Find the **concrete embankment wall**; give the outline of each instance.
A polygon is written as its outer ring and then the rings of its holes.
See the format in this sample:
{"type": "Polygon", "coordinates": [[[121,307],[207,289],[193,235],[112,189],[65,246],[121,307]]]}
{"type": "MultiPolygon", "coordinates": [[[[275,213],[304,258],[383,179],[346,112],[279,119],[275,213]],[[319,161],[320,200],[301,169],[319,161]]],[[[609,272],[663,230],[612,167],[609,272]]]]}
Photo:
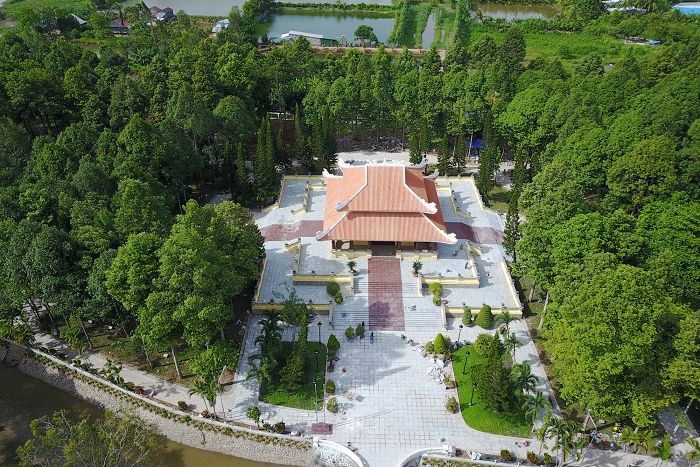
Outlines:
{"type": "MultiPolygon", "coordinates": [[[[288,465],[313,465],[315,453],[310,439],[267,433],[193,418],[155,401],[132,393],[109,382],[36,350],[27,350],[27,356],[15,367],[21,372],[80,398],[92,404],[103,404],[105,408],[115,410],[129,408],[156,431],[171,440],[195,448],[209,450],[255,461],[288,465]]],[[[7,352],[6,343],[0,342],[0,362],[7,352]]]]}

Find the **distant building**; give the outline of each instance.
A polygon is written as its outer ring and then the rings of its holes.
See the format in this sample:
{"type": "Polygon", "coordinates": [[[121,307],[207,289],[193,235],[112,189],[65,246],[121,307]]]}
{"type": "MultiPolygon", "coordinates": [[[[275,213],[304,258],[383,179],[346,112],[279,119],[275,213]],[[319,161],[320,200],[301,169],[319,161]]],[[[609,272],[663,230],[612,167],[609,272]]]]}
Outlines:
{"type": "Polygon", "coordinates": [[[221,32],[225,29],[229,27],[230,22],[229,19],[225,19],[218,21],[212,28],[212,32],[213,34],[217,34],[221,32]]]}
{"type": "Polygon", "coordinates": [[[114,20],[110,23],[110,28],[113,34],[118,35],[128,34],[130,29],[131,25],[122,18],[121,17],[114,20]]]}
{"type": "Polygon", "coordinates": [[[303,37],[308,40],[311,45],[318,46],[333,46],[338,45],[338,40],[331,38],[326,38],[322,35],[316,34],[297,31],[290,31],[280,36],[280,41],[291,41],[295,40],[300,37],[303,37]]]}
{"type": "Polygon", "coordinates": [[[695,15],[700,15],[700,2],[682,2],[684,3],[679,3],[673,6],[672,8],[684,14],[695,15]]]}
{"type": "Polygon", "coordinates": [[[169,21],[174,20],[176,16],[172,8],[168,7],[161,9],[157,6],[153,6],[149,8],[152,19],[159,21],[169,21]]]}

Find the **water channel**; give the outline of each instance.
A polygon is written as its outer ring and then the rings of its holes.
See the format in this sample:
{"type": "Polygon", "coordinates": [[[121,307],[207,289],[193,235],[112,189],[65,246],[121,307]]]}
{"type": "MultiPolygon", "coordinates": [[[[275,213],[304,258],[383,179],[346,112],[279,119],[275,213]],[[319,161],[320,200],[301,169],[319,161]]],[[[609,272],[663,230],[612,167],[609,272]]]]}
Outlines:
{"type": "MultiPolygon", "coordinates": [[[[99,417],[100,413],[97,408],[75,397],[13,369],[0,364],[0,379],[2,386],[0,393],[0,452],[0,465],[11,465],[15,462],[14,453],[17,447],[29,437],[29,421],[62,409],[67,410],[74,418],[99,417]]],[[[271,467],[272,464],[258,463],[213,452],[193,448],[169,441],[166,441],[151,466],[159,467],[271,467]]]]}

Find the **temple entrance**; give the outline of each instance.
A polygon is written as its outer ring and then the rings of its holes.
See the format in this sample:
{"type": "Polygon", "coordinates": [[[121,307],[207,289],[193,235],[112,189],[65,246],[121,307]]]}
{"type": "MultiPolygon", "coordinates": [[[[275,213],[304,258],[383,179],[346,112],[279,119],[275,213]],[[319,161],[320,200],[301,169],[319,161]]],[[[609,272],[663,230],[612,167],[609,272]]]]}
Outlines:
{"type": "Polygon", "coordinates": [[[372,256],[392,256],[392,257],[396,255],[396,246],[395,242],[384,242],[372,241],[371,244],[372,256]]]}

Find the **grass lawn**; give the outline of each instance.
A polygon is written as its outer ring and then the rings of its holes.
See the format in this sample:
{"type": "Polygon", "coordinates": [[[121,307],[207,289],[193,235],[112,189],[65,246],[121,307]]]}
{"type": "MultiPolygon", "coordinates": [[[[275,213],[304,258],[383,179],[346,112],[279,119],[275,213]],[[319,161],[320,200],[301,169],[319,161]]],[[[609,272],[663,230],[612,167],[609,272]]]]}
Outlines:
{"type": "Polygon", "coordinates": [[[2,10],[8,18],[13,19],[24,9],[48,8],[52,8],[68,11],[72,13],[82,13],[92,10],[92,2],[89,0],[5,0],[2,6],[2,10]]]}
{"type": "MultiPolygon", "coordinates": [[[[316,379],[319,409],[323,410],[321,406],[323,399],[325,379],[326,357],[326,349],[325,345],[310,341],[307,345],[305,385],[294,391],[289,391],[280,384],[279,372],[272,377],[273,382],[268,386],[261,389],[261,400],[274,405],[311,410],[314,410],[314,374],[316,379]],[[318,358],[318,373],[316,373],[316,358],[318,358]],[[318,351],[318,357],[316,357],[315,351],[318,351]]],[[[287,356],[291,355],[294,344],[290,342],[282,342],[282,354],[287,356]]],[[[280,363],[279,370],[283,367],[285,363],[280,363]]]]}
{"type": "Polygon", "coordinates": [[[473,367],[484,360],[477,352],[472,345],[467,345],[452,354],[455,377],[457,382],[461,413],[466,423],[471,427],[477,430],[495,434],[529,438],[531,427],[522,414],[501,414],[491,411],[479,400],[478,393],[474,390],[473,405],[469,406],[472,392],[472,381],[471,376],[473,367]],[[466,372],[462,374],[465,354],[468,349],[470,353],[467,361],[466,372]]]}
{"type": "Polygon", "coordinates": [[[502,187],[494,187],[489,193],[489,207],[493,209],[502,213],[507,213],[508,209],[508,204],[510,196],[510,191],[502,187]]]}

